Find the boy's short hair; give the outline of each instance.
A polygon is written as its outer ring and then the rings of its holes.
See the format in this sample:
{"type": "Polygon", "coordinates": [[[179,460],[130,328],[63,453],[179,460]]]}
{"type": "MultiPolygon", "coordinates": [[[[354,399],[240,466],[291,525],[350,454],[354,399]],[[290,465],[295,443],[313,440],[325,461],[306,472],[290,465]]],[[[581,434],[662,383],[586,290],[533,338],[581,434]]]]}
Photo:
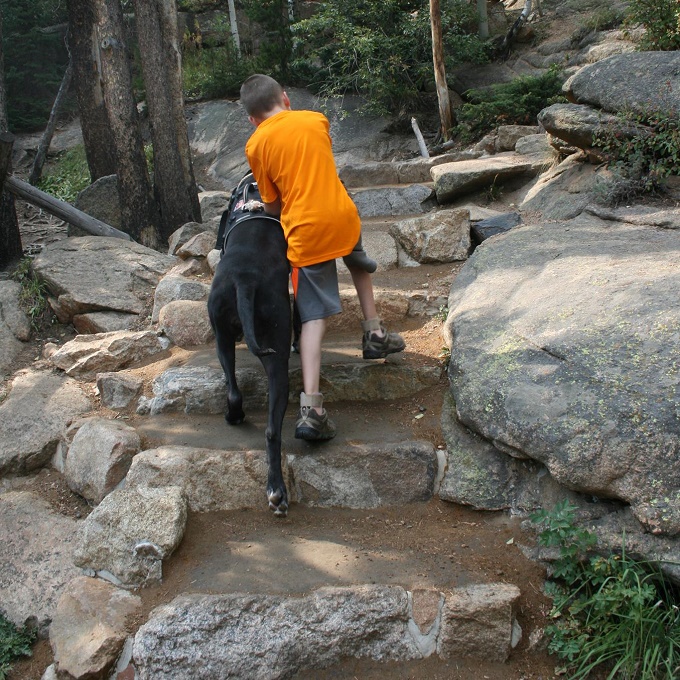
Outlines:
{"type": "Polygon", "coordinates": [[[272,110],[276,105],[281,103],[284,91],[282,87],[275,79],[263,74],[254,74],[245,80],[240,89],[240,99],[249,116],[260,117],[272,110]]]}

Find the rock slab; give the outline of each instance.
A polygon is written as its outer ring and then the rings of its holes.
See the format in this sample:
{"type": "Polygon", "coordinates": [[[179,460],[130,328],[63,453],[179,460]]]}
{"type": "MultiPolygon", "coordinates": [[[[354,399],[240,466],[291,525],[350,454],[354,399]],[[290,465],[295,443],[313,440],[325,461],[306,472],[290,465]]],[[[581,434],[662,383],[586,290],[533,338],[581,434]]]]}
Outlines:
{"type": "Polygon", "coordinates": [[[651,533],[680,534],[680,382],[678,344],[680,333],[680,236],[675,230],[660,230],[624,223],[605,222],[585,214],[571,221],[521,227],[482,243],[454,282],[449,300],[450,314],[444,331],[452,349],[449,376],[457,415],[463,424],[505,452],[541,461],[557,481],[573,490],[629,502],[635,515],[651,533]]]}

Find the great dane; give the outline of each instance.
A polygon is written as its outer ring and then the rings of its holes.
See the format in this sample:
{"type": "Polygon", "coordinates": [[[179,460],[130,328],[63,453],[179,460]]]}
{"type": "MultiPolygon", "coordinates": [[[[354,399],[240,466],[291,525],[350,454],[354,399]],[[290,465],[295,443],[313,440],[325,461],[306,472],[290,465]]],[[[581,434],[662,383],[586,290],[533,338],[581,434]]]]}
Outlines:
{"type": "MultiPolygon", "coordinates": [[[[242,405],[242,395],[238,387],[235,374],[235,343],[244,337],[249,350],[261,361],[268,379],[268,422],[265,435],[268,467],[267,495],[270,509],[278,516],[287,516],[288,496],[282,472],[281,449],[281,431],[289,394],[288,368],[291,343],[291,307],[288,287],[289,267],[286,257],[286,244],[280,222],[262,212],[252,212],[239,216],[226,232],[224,238],[224,253],[216,269],[208,301],[208,312],[216,338],[218,358],[225,373],[228,391],[226,421],[231,425],[241,424],[245,417],[242,405]]],[[[220,232],[227,223],[227,214],[225,210],[220,232]]]]}

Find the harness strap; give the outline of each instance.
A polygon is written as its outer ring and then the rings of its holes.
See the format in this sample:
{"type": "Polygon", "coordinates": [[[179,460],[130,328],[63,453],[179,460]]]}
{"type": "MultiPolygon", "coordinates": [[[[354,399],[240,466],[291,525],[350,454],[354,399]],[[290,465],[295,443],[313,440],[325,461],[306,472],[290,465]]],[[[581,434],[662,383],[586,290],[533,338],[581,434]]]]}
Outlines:
{"type": "Polygon", "coordinates": [[[225,234],[223,244],[224,244],[223,249],[225,252],[228,245],[228,238],[234,230],[236,226],[253,219],[262,219],[274,222],[277,226],[281,227],[280,221],[278,218],[262,213],[258,213],[256,214],[246,214],[238,218],[231,226],[225,234]]]}

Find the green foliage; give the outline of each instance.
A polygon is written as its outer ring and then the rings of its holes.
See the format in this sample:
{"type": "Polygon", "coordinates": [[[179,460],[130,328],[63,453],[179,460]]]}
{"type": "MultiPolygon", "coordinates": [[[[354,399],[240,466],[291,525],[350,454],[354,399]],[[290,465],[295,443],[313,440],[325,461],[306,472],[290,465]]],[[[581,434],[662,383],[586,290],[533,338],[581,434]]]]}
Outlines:
{"type": "Polygon", "coordinates": [[[635,25],[641,24],[645,27],[646,31],[640,43],[640,49],[644,50],[665,51],[671,51],[680,49],[680,3],[676,0],[629,0],[626,24],[635,25]]]}
{"type": "Polygon", "coordinates": [[[5,69],[5,80],[9,129],[15,132],[36,130],[44,127],[49,117],[50,111],[68,62],[68,57],[63,38],[59,31],[45,32],[45,28],[58,24],[66,20],[65,4],[56,0],[0,0],[0,10],[3,19],[2,34],[5,69]]]}
{"type": "Polygon", "coordinates": [[[539,511],[530,518],[541,528],[539,539],[541,545],[559,549],[559,558],[555,561],[550,590],[553,601],[551,616],[556,622],[545,629],[550,638],[549,651],[556,654],[567,663],[569,679],[587,678],[594,669],[605,670],[609,679],[673,680],[680,671],[680,611],[675,603],[678,594],[665,579],[654,564],[632,560],[625,552],[607,557],[587,557],[587,553],[596,543],[595,535],[575,524],[576,508],[565,501],[550,511],[539,511]]]}
{"type": "Polygon", "coordinates": [[[292,50],[292,36],[288,11],[288,0],[242,0],[244,12],[250,20],[258,24],[264,37],[259,44],[258,56],[254,65],[254,71],[265,72],[281,82],[288,81],[291,77],[290,65],[292,50]]]}
{"type": "Polygon", "coordinates": [[[536,117],[541,110],[554,103],[566,101],[561,94],[563,79],[559,70],[553,67],[543,75],[520,77],[510,82],[494,85],[489,88],[472,90],[467,93],[469,101],[458,111],[458,124],[454,131],[462,140],[468,142],[479,138],[499,125],[516,124],[536,124],[536,117]]]}
{"type": "Polygon", "coordinates": [[[0,680],[5,680],[10,669],[10,664],[14,661],[22,656],[32,656],[31,647],[36,638],[35,632],[25,628],[19,629],[13,624],[0,614],[0,680]]]}
{"type": "Polygon", "coordinates": [[[613,184],[607,187],[606,203],[615,205],[642,193],[654,193],[662,187],[666,178],[680,174],[680,123],[677,110],[670,108],[663,111],[653,111],[637,114],[628,112],[619,114],[620,126],[608,128],[594,137],[593,145],[602,150],[614,177],[613,184]],[[637,134],[624,133],[623,130],[638,130],[637,134]]]}
{"type": "Polygon", "coordinates": [[[71,203],[75,201],[77,194],[91,183],[84,147],[81,145],[61,154],[52,170],[42,178],[38,185],[40,189],[60,199],[71,203]]]}
{"type": "Polygon", "coordinates": [[[21,291],[19,297],[19,302],[22,309],[31,320],[32,325],[35,330],[38,330],[41,322],[45,320],[48,315],[47,291],[44,283],[37,276],[32,269],[32,258],[26,257],[21,260],[12,274],[12,278],[21,285],[21,291]]]}
{"type": "Polygon", "coordinates": [[[228,18],[223,18],[215,24],[215,37],[203,43],[193,35],[186,35],[182,46],[183,89],[187,99],[210,99],[234,96],[238,96],[240,85],[247,76],[254,72],[250,62],[239,57],[230,32],[228,18]]]}
{"type": "MultiPolygon", "coordinates": [[[[423,91],[434,82],[428,3],[424,0],[386,0],[379,2],[364,0],[337,0],[333,2],[321,2],[315,15],[293,25],[295,61],[293,65],[297,76],[304,79],[307,85],[324,98],[358,92],[368,101],[367,109],[380,113],[404,113],[418,104],[423,91]]],[[[481,62],[486,60],[485,46],[477,36],[473,6],[458,0],[443,0],[442,5],[442,24],[448,69],[463,61],[481,62]]]]}

